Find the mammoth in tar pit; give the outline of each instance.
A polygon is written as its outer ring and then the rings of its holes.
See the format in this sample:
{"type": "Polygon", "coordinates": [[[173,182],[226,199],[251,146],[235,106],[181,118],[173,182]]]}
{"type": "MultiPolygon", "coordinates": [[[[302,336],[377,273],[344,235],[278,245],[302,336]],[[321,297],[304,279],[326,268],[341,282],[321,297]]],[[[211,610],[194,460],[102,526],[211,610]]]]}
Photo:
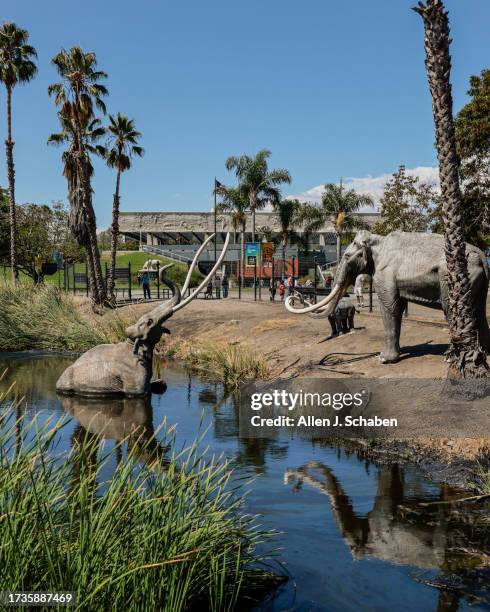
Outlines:
{"type": "Polygon", "coordinates": [[[56,385],[56,389],[58,393],[92,397],[109,397],[113,396],[142,397],[149,395],[151,391],[152,365],[154,348],[164,333],[171,333],[163,324],[172,315],[192,301],[206,286],[216,273],[224,258],[231,235],[227,234],[222,252],[207,277],[184,299],[192,274],[199,257],[209,241],[214,237],[213,233],[199,248],[189,268],[182,290],[165,276],[165,271],[171,264],[160,268],[160,280],[171,289],[172,295],[170,299],[142,316],[137,322],[126,329],[126,341],[115,344],[101,344],[89,350],[63,372],[56,385]]]}
{"type": "MultiPolygon", "coordinates": [[[[331,293],[316,304],[310,304],[302,308],[294,308],[294,302],[301,300],[301,296],[293,295],[286,300],[285,305],[288,311],[299,314],[310,313],[314,316],[329,316],[349,286],[353,284],[357,276],[362,273],[372,274],[383,322],[385,335],[385,346],[380,356],[382,363],[396,363],[400,356],[400,334],[402,318],[407,302],[411,302],[431,308],[443,310],[447,319],[449,315],[448,300],[447,271],[443,236],[436,234],[393,232],[384,237],[365,231],[360,231],[346,250],[339,264],[331,293]]],[[[488,353],[490,349],[490,339],[486,313],[486,304],[489,280],[489,271],[484,253],[473,245],[466,243],[467,261],[474,315],[476,320],[480,345],[488,353]]]]}

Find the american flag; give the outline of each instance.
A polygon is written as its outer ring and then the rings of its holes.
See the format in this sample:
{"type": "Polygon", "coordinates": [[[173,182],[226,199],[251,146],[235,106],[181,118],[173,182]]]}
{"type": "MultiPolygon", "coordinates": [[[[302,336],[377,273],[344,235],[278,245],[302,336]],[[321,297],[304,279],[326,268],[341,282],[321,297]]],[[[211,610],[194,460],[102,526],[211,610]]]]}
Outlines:
{"type": "Polygon", "coordinates": [[[226,186],[220,182],[216,179],[215,180],[215,191],[218,193],[223,193],[225,190],[226,192],[226,186]]]}

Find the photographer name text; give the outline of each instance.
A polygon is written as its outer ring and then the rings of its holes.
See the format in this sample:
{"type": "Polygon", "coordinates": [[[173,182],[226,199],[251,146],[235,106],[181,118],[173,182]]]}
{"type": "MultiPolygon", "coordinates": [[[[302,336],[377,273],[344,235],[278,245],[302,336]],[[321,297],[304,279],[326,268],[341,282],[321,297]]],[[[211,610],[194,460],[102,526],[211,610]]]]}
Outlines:
{"type": "Polygon", "coordinates": [[[398,420],[395,418],[383,418],[376,416],[367,418],[362,416],[353,417],[348,415],[343,418],[336,414],[334,419],[327,417],[320,417],[313,415],[303,415],[297,418],[289,416],[281,415],[274,417],[262,417],[259,415],[253,415],[250,420],[252,426],[257,427],[357,427],[398,427],[398,420]]]}

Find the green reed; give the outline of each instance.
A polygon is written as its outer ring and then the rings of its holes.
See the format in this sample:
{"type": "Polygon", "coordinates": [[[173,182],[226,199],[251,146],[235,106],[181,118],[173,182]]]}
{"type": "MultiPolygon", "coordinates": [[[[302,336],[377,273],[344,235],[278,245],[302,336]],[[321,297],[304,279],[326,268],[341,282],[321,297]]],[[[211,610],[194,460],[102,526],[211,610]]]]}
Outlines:
{"type": "Polygon", "coordinates": [[[115,313],[111,313],[111,317],[98,322],[82,317],[72,297],[53,287],[34,287],[30,285],[19,284],[19,286],[0,285],[0,350],[16,351],[29,349],[83,351],[103,342],[112,342],[124,339],[124,328],[128,322],[115,313]]]}
{"type": "Polygon", "coordinates": [[[164,344],[163,353],[166,357],[181,359],[189,368],[205,378],[222,383],[229,390],[237,389],[243,381],[249,380],[264,379],[268,373],[268,367],[264,358],[243,346],[237,345],[227,345],[207,341],[209,342],[178,343],[172,346],[172,343],[167,351],[164,344]]]}
{"type": "Polygon", "coordinates": [[[127,457],[113,468],[118,448],[109,449],[93,434],[78,435],[69,454],[57,454],[55,442],[64,424],[60,422],[41,425],[34,419],[29,425],[16,417],[10,408],[0,413],[0,583],[4,589],[38,591],[76,591],[78,610],[164,610],[173,611],[199,609],[220,610],[243,609],[252,605],[277,581],[264,565],[265,559],[256,551],[273,535],[259,527],[256,517],[243,513],[243,483],[232,482],[230,468],[226,461],[203,457],[197,442],[184,451],[175,452],[170,436],[158,445],[166,448],[166,454],[149,461],[143,443],[128,443],[127,457]],[[104,481],[103,477],[111,468],[113,476],[104,481]]]}

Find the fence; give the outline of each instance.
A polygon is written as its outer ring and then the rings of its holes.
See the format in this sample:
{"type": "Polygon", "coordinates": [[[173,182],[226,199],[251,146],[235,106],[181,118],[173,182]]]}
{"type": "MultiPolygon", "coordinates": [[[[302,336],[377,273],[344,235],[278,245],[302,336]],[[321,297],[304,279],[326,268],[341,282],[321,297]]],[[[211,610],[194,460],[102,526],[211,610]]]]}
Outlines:
{"type": "MultiPolygon", "coordinates": [[[[200,298],[214,298],[229,297],[241,299],[268,300],[275,301],[280,298],[279,285],[280,280],[284,281],[286,295],[288,291],[288,280],[291,276],[296,287],[301,267],[297,257],[282,258],[273,256],[267,260],[259,258],[252,266],[243,265],[241,261],[226,262],[223,266],[220,277],[221,281],[217,284],[210,283],[198,294],[200,298]],[[273,290],[271,291],[271,279],[273,279],[273,290]],[[225,284],[222,278],[226,278],[225,284]]],[[[56,285],[69,293],[90,296],[90,289],[86,263],[85,264],[65,265],[53,274],[46,273],[45,282],[56,285]]],[[[117,267],[115,271],[115,291],[116,299],[121,302],[137,300],[144,298],[143,289],[137,278],[139,271],[132,269],[130,261],[127,266],[117,267]]],[[[148,271],[150,278],[150,299],[169,299],[170,290],[159,280],[160,263],[148,271]]],[[[309,298],[316,302],[318,296],[324,296],[325,292],[317,259],[313,257],[312,262],[314,274],[312,283],[303,289],[302,293],[308,293],[309,298]]],[[[214,265],[214,261],[201,261],[198,266],[201,273],[206,276],[214,265]]],[[[369,311],[373,312],[373,290],[372,277],[369,277],[369,311]]],[[[109,273],[108,266],[105,262],[104,277],[106,285],[109,273]]],[[[7,267],[4,262],[3,276],[7,277],[7,267]]],[[[188,293],[193,289],[189,288],[188,293]]]]}
{"type": "MultiPolygon", "coordinates": [[[[58,268],[58,271],[52,277],[51,283],[54,284],[68,292],[79,295],[90,296],[90,287],[87,266],[86,264],[79,264],[71,265],[65,264],[62,268],[58,268]]],[[[130,261],[127,266],[120,267],[116,267],[114,276],[115,282],[115,286],[114,290],[116,297],[119,301],[131,300],[142,297],[143,291],[142,287],[138,281],[138,277],[139,271],[132,270],[130,261]]],[[[159,299],[167,299],[170,293],[169,289],[160,283],[159,272],[159,265],[157,265],[156,270],[149,270],[150,280],[150,296],[159,299]]],[[[104,275],[104,280],[106,288],[109,274],[109,267],[105,262],[104,275]]]]}

